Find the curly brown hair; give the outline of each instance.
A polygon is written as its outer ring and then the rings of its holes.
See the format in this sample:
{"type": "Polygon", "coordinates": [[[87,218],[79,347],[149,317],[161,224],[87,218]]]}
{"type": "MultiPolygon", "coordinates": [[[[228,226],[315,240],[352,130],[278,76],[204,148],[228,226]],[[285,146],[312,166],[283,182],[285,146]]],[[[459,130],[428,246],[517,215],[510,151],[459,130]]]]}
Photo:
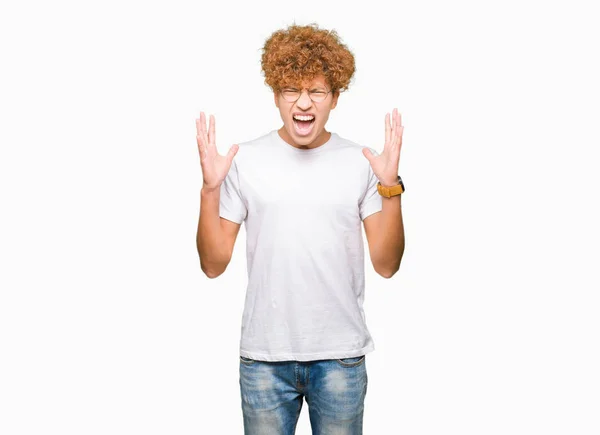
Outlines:
{"type": "Polygon", "coordinates": [[[262,49],[263,51],[261,62],[266,84],[275,92],[279,92],[283,87],[300,85],[305,81],[311,81],[318,75],[324,75],[333,93],[346,91],[355,72],[355,62],[353,53],[341,41],[336,31],[321,29],[313,23],[305,26],[301,26],[294,24],[285,29],[275,31],[266,41],[262,49]]]}

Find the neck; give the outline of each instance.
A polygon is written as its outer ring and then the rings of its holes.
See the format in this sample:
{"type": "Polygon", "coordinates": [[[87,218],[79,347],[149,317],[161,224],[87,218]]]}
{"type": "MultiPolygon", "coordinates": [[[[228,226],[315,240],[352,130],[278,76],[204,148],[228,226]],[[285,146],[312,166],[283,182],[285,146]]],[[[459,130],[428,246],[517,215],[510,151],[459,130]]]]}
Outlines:
{"type": "Polygon", "coordinates": [[[278,130],[279,136],[286,142],[291,145],[297,148],[302,149],[313,149],[318,147],[326,143],[331,137],[331,133],[323,129],[323,131],[316,137],[314,141],[308,144],[301,144],[295,143],[292,137],[288,133],[284,126],[278,130]]]}

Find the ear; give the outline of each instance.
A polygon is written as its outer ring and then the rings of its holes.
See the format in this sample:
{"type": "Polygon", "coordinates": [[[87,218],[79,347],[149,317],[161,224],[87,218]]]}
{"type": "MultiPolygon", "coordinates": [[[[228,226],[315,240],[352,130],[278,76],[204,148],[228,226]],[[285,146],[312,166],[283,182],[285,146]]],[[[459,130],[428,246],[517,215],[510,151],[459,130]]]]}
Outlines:
{"type": "Polygon", "coordinates": [[[338,100],[340,93],[341,92],[337,91],[333,93],[332,103],[331,110],[333,110],[337,105],[338,100]]]}
{"type": "Polygon", "coordinates": [[[274,99],[276,107],[279,108],[279,100],[278,96],[279,97],[278,93],[274,91],[273,94],[274,92],[274,99]]]}

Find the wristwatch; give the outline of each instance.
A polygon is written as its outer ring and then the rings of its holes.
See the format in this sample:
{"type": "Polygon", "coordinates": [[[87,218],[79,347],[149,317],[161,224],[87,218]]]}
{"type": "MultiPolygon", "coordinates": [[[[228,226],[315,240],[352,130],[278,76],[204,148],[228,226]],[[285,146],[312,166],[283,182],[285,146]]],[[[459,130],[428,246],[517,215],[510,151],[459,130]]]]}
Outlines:
{"type": "Polygon", "coordinates": [[[404,185],[400,176],[398,174],[398,180],[399,184],[389,187],[382,186],[379,180],[377,184],[377,189],[380,195],[389,198],[393,196],[399,195],[403,193],[405,189],[404,185]]]}

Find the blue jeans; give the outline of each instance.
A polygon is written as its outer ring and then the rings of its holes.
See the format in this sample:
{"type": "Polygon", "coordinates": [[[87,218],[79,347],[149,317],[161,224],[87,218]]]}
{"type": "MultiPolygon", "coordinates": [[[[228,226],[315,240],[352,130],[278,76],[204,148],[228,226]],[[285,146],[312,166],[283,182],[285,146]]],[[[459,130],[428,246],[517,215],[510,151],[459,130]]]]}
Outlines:
{"type": "Polygon", "coordinates": [[[276,362],[255,360],[240,356],[240,377],[241,399],[245,435],[294,435],[304,396],[308,405],[310,421],[313,435],[345,434],[350,435],[362,435],[364,400],[366,395],[368,379],[366,369],[365,355],[358,357],[308,361],[284,361],[276,362]]]}

